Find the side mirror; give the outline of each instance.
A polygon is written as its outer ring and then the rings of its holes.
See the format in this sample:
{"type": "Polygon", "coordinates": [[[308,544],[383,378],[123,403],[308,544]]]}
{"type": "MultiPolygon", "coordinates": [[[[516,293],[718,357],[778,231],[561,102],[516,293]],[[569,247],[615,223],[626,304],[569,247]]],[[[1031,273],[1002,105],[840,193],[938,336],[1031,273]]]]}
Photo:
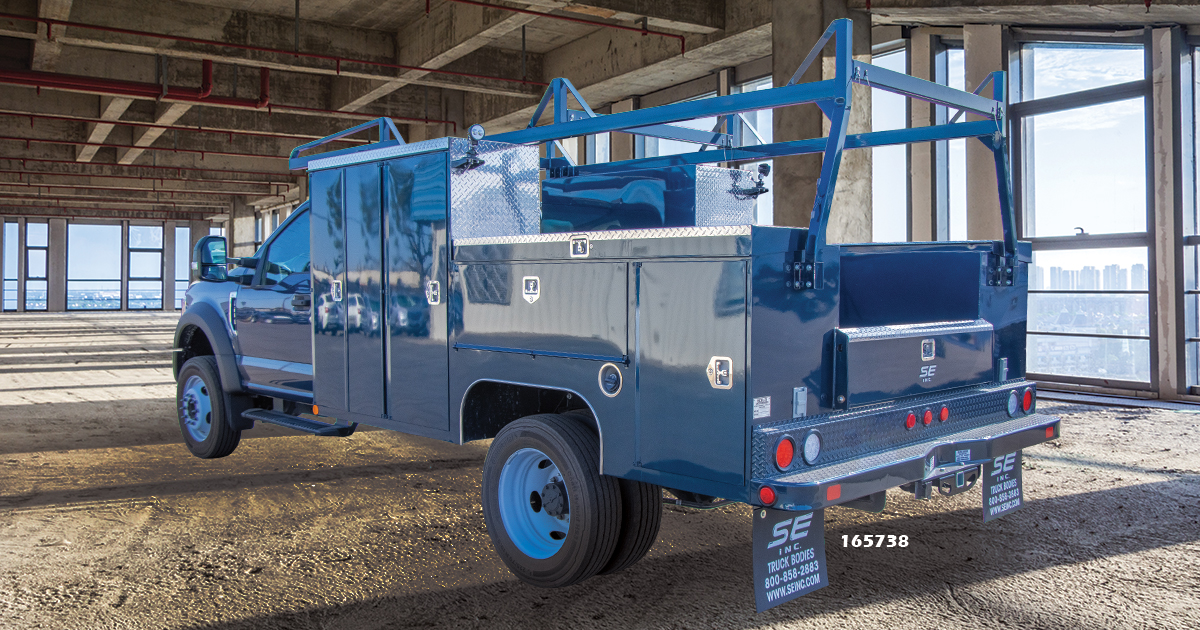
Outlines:
{"type": "Polygon", "coordinates": [[[235,259],[230,259],[230,262],[237,266],[228,274],[228,279],[239,284],[246,286],[252,286],[260,259],[253,257],[242,257],[235,259]]]}
{"type": "Polygon", "coordinates": [[[227,280],[226,267],[227,262],[226,255],[226,241],[224,237],[209,235],[201,238],[194,247],[192,259],[192,280],[222,282],[227,280]]]}

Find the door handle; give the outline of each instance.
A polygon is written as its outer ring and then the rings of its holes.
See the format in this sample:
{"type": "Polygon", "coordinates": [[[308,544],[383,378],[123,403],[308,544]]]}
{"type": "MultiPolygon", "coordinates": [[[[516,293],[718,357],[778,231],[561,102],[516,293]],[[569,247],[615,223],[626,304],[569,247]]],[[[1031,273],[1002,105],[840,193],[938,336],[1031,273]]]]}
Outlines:
{"type": "Polygon", "coordinates": [[[311,306],[310,294],[295,294],[292,298],[291,302],[293,307],[297,308],[306,309],[311,306]]]}

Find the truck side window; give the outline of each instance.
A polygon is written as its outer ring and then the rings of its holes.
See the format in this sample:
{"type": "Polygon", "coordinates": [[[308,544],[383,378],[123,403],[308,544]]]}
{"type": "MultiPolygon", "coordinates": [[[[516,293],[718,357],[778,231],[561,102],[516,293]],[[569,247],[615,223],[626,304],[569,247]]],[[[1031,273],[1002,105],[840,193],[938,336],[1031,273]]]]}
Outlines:
{"type": "Polygon", "coordinates": [[[309,235],[309,213],[305,211],[287,226],[271,243],[267,252],[262,282],[263,285],[273,285],[283,283],[296,283],[302,279],[285,280],[293,274],[308,273],[310,268],[309,235]]]}

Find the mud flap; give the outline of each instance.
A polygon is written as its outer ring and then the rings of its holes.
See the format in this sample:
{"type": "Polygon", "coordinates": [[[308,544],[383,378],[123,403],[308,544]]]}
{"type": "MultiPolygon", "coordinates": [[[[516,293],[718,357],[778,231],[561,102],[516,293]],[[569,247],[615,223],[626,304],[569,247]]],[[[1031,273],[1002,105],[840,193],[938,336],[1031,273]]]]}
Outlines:
{"type": "Polygon", "coordinates": [[[984,522],[999,518],[1024,506],[1022,482],[1022,451],[998,457],[984,464],[983,517],[984,522]]]}
{"type": "Polygon", "coordinates": [[[824,511],[798,512],[759,508],[754,513],[753,537],[754,587],[757,611],[762,612],[827,585],[828,576],[825,555],[824,526],[824,511]]]}

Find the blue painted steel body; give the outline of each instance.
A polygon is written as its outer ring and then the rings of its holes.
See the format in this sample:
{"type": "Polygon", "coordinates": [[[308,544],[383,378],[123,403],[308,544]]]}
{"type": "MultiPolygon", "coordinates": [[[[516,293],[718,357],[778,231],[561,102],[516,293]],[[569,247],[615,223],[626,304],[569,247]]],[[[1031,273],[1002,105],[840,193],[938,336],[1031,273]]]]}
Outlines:
{"type": "MultiPolygon", "coordinates": [[[[850,21],[840,19],[825,34],[836,46],[834,79],[602,116],[594,113],[566,79],[554,80],[527,128],[468,145],[459,139],[405,145],[385,119],[296,148],[292,167],[310,169],[312,278],[312,399],[325,415],[455,442],[491,437],[499,427],[477,422],[489,405],[521,407],[519,389],[481,403],[475,395],[509,385],[526,385],[590,409],[599,425],[602,473],[757,504],[761,486],[774,488],[779,509],[811,510],[926,477],[946,462],[964,465],[1057,436],[1057,418],[1005,411],[1008,393],[1024,390],[1028,243],[1017,243],[1008,168],[1003,74],[994,75],[990,99],[852,61],[850,21]],[[825,229],[843,149],[957,138],[977,138],[995,152],[1004,232],[1000,241],[833,245],[825,242],[825,229]],[[696,165],[820,152],[824,161],[808,228],[697,224],[696,165]],[[830,137],[734,148],[727,133],[685,130],[666,123],[786,106],[815,102],[831,121],[830,137]],[[846,134],[854,82],[982,115],[985,120],[854,135],[846,134]],[[604,164],[572,165],[555,148],[559,139],[613,131],[686,139],[709,146],[701,152],[604,164]],[[783,471],[769,466],[775,441],[788,434],[800,445],[807,431],[820,431],[824,445],[818,459],[783,471]],[[306,157],[298,153],[372,126],[380,130],[380,143],[306,157]],[[946,406],[950,417],[928,427],[905,429],[906,414],[946,406]],[[544,182],[537,175],[534,143],[547,143],[544,182]],[[605,367],[621,376],[617,393],[604,391],[605,367]],[[532,178],[517,165],[530,154],[535,162],[532,178]],[[536,126],[553,99],[553,124],[536,126]],[[666,193],[692,187],[690,202],[666,193]],[[568,94],[582,104],[582,112],[567,109],[568,94]],[[540,192],[540,217],[528,211],[540,192]],[[839,497],[822,493],[841,483],[839,497]],[[471,210],[456,216],[456,202],[471,210]]],[[[221,312],[220,289],[193,287],[194,292],[221,312]]],[[[281,385],[261,382],[246,368],[247,387],[281,385]]]]}

